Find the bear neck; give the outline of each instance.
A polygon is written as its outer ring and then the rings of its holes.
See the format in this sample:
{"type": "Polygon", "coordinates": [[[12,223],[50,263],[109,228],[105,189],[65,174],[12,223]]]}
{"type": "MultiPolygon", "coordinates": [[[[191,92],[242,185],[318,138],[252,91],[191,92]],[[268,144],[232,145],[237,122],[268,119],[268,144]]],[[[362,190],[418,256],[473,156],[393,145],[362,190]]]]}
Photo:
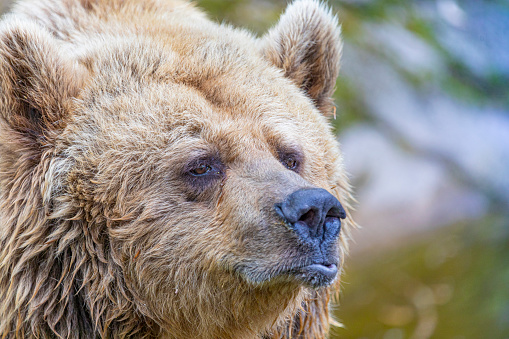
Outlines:
{"type": "MultiPolygon", "coordinates": [[[[259,338],[271,338],[284,327],[289,318],[293,318],[300,308],[306,294],[303,288],[293,285],[284,284],[258,287],[251,285],[234,276],[232,282],[221,284],[212,284],[221,280],[212,278],[209,286],[201,290],[199,295],[194,294],[195,304],[190,304],[186,290],[179,291],[178,294],[182,293],[183,299],[172,301],[181,306],[178,314],[174,313],[169,322],[163,326],[166,330],[166,338],[176,339],[181,338],[219,338],[230,339],[244,338],[248,339],[259,338]]],[[[283,335],[276,338],[285,338],[283,335]]]]}

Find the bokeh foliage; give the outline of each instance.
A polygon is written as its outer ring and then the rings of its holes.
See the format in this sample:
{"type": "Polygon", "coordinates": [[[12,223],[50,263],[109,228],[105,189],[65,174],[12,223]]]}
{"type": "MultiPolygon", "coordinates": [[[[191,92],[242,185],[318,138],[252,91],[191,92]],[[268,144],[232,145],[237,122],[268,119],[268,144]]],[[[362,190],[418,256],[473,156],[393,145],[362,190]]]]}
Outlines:
{"type": "Polygon", "coordinates": [[[508,219],[503,217],[489,217],[474,224],[463,223],[430,234],[416,243],[396,248],[382,255],[364,257],[362,262],[347,268],[343,281],[343,298],[335,314],[344,324],[345,328],[335,329],[333,338],[378,338],[383,339],[422,338],[509,338],[509,291],[507,287],[509,280],[509,236],[508,219]]]}

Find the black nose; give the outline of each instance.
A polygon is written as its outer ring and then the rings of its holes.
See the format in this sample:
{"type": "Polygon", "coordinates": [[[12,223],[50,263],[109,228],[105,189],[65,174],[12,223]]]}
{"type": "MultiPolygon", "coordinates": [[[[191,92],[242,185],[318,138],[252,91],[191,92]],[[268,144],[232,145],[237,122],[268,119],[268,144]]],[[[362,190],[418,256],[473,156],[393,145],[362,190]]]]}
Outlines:
{"type": "Polygon", "coordinates": [[[301,189],[292,193],[281,203],[275,205],[276,212],[289,224],[290,224],[297,234],[304,240],[323,239],[325,236],[332,237],[339,235],[341,224],[340,220],[346,217],[345,210],[337,199],[325,189],[313,188],[309,189],[301,189]]]}

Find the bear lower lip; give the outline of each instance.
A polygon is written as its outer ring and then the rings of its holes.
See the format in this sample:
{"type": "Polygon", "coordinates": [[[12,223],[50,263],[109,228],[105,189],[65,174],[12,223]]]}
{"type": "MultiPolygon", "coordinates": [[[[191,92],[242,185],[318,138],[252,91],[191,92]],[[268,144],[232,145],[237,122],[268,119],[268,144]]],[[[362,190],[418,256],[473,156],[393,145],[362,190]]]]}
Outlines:
{"type": "Polygon", "coordinates": [[[336,277],[338,272],[338,268],[336,264],[311,264],[300,269],[300,274],[298,275],[305,285],[308,285],[313,288],[318,288],[330,285],[336,277]]]}
{"type": "Polygon", "coordinates": [[[319,274],[331,279],[331,280],[334,279],[337,274],[338,270],[337,266],[334,264],[327,264],[329,265],[323,264],[313,264],[306,267],[305,266],[305,270],[319,274]]]}

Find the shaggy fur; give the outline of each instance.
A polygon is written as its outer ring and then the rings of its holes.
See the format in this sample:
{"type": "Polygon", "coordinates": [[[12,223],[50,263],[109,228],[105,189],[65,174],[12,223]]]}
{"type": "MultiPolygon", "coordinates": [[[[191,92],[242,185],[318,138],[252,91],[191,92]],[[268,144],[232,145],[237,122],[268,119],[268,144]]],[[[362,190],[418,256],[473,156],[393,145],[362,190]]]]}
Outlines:
{"type": "Polygon", "coordinates": [[[336,252],[342,263],[350,226],[349,188],[338,146],[325,117],[331,111],[331,96],[337,74],[341,47],[336,19],[321,5],[310,0],[292,3],[273,30],[260,39],[244,31],[213,23],[190,4],[176,0],[26,0],[19,3],[0,26],[0,338],[324,338],[329,328],[328,304],[331,293],[338,289],[339,279],[331,286],[313,289],[282,273],[303,261],[293,233],[282,224],[272,206],[298,188],[323,187],[339,199],[347,212],[336,252]],[[207,180],[190,174],[205,163],[214,173],[207,180]],[[301,160],[299,171],[290,171],[283,163],[296,157],[301,160]]]}

